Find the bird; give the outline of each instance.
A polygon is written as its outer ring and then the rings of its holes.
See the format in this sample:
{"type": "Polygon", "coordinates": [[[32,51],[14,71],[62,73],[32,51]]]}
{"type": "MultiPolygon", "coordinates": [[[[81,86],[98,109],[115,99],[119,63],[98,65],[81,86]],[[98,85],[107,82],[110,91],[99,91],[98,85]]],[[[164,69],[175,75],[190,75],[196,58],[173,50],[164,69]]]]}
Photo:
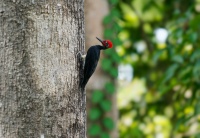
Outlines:
{"type": "Polygon", "coordinates": [[[113,45],[111,41],[109,40],[102,40],[97,37],[96,37],[101,43],[103,45],[96,45],[92,46],[88,49],[87,54],[82,56],[82,58],[86,58],[84,59],[85,63],[84,63],[83,80],[81,82],[80,87],[84,89],[87,83],[94,72],[97,66],[100,56],[100,52],[101,50],[105,50],[113,47],[113,45]]]}

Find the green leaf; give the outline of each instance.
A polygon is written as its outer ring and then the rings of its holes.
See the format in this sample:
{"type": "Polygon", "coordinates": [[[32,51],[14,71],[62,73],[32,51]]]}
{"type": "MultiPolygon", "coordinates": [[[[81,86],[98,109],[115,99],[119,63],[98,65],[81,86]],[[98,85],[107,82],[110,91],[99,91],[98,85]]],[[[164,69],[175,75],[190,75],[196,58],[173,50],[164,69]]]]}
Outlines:
{"type": "Polygon", "coordinates": [[[195,115],[199,115],[200,113],[200,98],[198,98],[197,103],[195,107],[195,115]]]}
{"type": "Polygon", "coordinates": [[[113,84],[111,83],[106,83],[105,85],[105,89],[106,89],[108,93],[113,94],[115,92],[115,88],[113,84]]]}
{"type": "Polygon", "coordinates": [[[112,4],[117,4],[118,2],[118,0],[110,0],[108,1],[112,4]]]}
{"type": "Polygon", "coordinates": [[[107,133],[103,133],[105,132],[101,133],[101,134],[100,138],[110,138],[109,134],[107,133]]]}
{"type": "Polygon", "coordinates": [[[182,37],[183,33],[183,29],[182,28],[178,28],[175,33],[175,36],[178,38],[182,37]]]}
{"type": "Polygon", "coordinates": [[[113,36],[113,31],[110,29],[105,29],[104,32],[104,37],[107,38],[111,38],[112,34],[113,36]]]}
{"type": "Polygon", "coordinates": [[[184,68],[181,70],[180,69],[179,75],[178,75],[180,79],[183,79],[186,75],[187,77],[187,73],[188,74],[192,71],[192,67],[188,65],[188,66],[184,68]]]}
{"type": "Polygon", "coordinates": [[[190,61],[193,62],[198,59],[200,59],[200,49],[197,49],[197,51],[196,49],[192,55],[191,54],[190,61]]]}
{"type": "Polygon", "coordinates": [[[192,115],[187,117],[185,116],[179,117],[178,121],[175,123],[175,129],[177,129],[181,126],[179,125],[183,125],[193,117],[192,115]]]}
{"type": "Polygon", "coordinates": [[[159,50],[155,52],[153,56],[153,61],[155,65],[162,54],[164,52],[162,51],[164,50],[159,50]]]}
{"type": "Polygon", "coordinates": [[[189,34],[189,40],[193,43],[195,43],[198,38],[198,34],[194,32],[193,32],[189,34]]]}
{"type": "Polygon", "coordinates": [[[109,55],[109,56],[113,54],[113,52],[116,52],[112,49],[108,49],[104,51],[104,54],[109,55]]]}
{"type": "Polygon", "coordinates": [[[111,109],[112,104],[111,103],[109,100],[105,100],[100,103],[101,107],[104,111],[110,111],[111,109]]]}
{"type": "Polygon", "coordinates": [[[111,70],[110,68],[110,73],[112,77],[117,78],[118,74],[118,70],[116,68],[112,68],[111,70]]]}
{"type": "Polygon", "coordinates": [[[98,103],[102,101],[104,95],[103,92],[97,90],[93,92],[92,95],[92,102],[94,103],[98,103]]]}
{"type": "Polygon", "coordinates": [[[89,113],[89,117],[91,120],[95,120],[99,118],[101,115],[101,111],[97,108],[92,108],[89,113]]]}
{"type": "Polygon", "coordinates": [[[196,15],[195,18],[193,18],[190,22],[190,26],[195,30],[199,29],[200,27],[199,25],[200,15],[196,15]]]}
{"type": "Polygon", "coordinates": [[[121,45],[122,43],[118,37],[113,40],[114,46],[121,45]]]}
{"type": "Polygon", "coordinates": [[[184,61],[183,57],[179,55],[175,55],[172,59],[172,61],[182,64],[184,61]]]}
{"type": "Polygon", "coordinates": [[[100,126],[95,124],[94,124],[90,126],[88,131],[89,135],[94,136],[98,136],[96,135],[100,134],[101,130],[100,126]]]}
{"type": "Polygon", "coordinates": [[[200,61],[198,61],[195,65],[193,69],[193,74],[194,78],[195,78],[199,79],[200,74],[199,76],[200,68],[200,61]]]}
{"type": "Polygon", "coordinates": [[[165,77],[163,83],[167,82],[168,80],[172,78],[175,72],[178,68],[179,67],[178,64],[174,64],[172,65],[171,65],[168,69],[165,74],[165,77]]]}
{"type": "Polygon", "coordinates": [[[108,24],[108,23],[112,22],[112,15],[108,15],[104,17],[103,22],[104,24],[108,24]]]}
{"type": "Polygon", "coordinates": [[[111,10],[111,15],[114,17],[120,17],[121,16],[119,10],[117,10],[116,8],[111,10]]]}
{"type": "Polygon", "coordinates": [[[108,129],[111,130],[115,127],[113,120],[111,118],[107,117],[108,118],[104,118],[103,121],[104,126],[108,129]]]}
{"type": "Polygon", "coordinates": [[[112,62],[110,61],[112,60],[106,59],[102,59],[102,69],[106,71],[110,70],[112,62]]]}
{"type": "Polygon", "coordinates": [[[118,63],[122,60],[121,59],[117,53],[113,53],[111,56],[114,62],[118,63]]]}

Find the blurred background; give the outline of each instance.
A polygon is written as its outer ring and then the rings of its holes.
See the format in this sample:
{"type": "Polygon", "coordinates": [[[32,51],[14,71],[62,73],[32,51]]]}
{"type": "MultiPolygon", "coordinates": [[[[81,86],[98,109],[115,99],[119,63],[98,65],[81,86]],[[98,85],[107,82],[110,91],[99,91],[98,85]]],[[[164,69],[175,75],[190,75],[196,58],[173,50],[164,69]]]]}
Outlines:
{"type": "Polygon", "coordinates": [[[94,0],[85,0],[86,50],[92,45],[100,44],[95,37],[106,39],[110,39],[114,44],[113,48],[102,52],[101,58],[96,71],[91,78],[87,87],[88,138],[93,138],[200,138],[200,0],[94,0]]]}

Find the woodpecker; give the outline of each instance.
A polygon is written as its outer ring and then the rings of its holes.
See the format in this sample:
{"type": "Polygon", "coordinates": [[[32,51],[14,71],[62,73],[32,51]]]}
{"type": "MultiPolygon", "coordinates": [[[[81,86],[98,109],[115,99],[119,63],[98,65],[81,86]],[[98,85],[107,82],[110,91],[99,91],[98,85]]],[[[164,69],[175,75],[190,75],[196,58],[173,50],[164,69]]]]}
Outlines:
{"type": "Polygon", "coordinates": [[[91,46],[88,50],[86,56],[87,57],[83,56],[81,57],[85,58],[84,71],[84,75],[83,75],[84,77],[80,85],[80,87],[84,89],[90,77],[91,77],[95,70],[99,60],[100,56],[100,52],[101,50],[105,50],[111,48],[112,48],[113,45],[111,41],[109,40],[103,40],[103,41],[100,39],[96,37],[102,44],[102,46],[100,45],[91,46]]]}

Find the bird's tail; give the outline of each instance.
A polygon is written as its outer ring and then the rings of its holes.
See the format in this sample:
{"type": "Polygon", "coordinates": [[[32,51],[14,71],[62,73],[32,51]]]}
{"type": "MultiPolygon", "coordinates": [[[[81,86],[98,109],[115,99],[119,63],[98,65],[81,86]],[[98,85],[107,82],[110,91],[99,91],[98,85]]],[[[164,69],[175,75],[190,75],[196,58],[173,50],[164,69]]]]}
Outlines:
{"type": "Polygon", "coordinates": [[[83,89],[85,89],[85,87],[88,81],[88,79],[83,79],[80,84],[80,87],[83,89]]]}

